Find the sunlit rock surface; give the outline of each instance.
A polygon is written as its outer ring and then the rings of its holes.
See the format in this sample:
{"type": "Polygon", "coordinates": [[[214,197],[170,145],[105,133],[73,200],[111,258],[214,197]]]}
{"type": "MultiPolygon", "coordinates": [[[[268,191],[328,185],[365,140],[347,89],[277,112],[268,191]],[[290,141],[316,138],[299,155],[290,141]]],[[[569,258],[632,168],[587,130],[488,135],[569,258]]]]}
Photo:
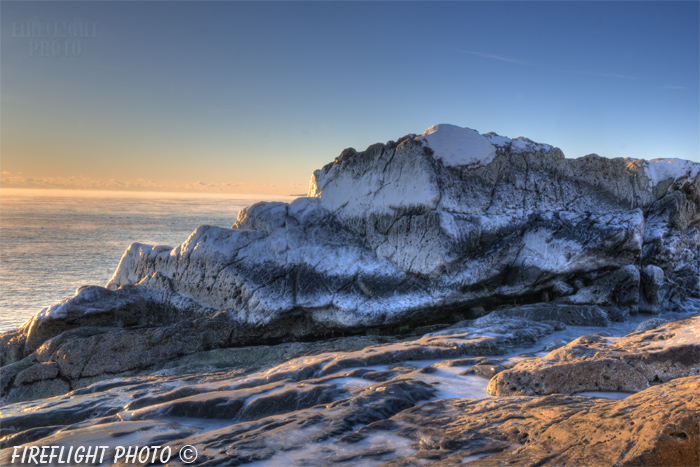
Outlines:
{"type": "Polygon", "coordinates": [[[489,384],[488,391],[495,395],[525,395],[558,393],[569,394],[587,391],[620,391],[635,392],[647,388],[650,384],[669,381],[676,378],[700,374],[700,318],[696,318],[672,323],[643,332],[636,332],[623,338],[612,338],[601,335],[584,336],[536,361],[521,363],[497,375],[489,384]]]}
{"type": "MultiPolygon", "coordinates": [[[[677,379],[663,385],[651,387],[620,401],[612,401],[598,398],[557,395],[541,397],[518,397],[470,400],[459,399],[431,402],[402,412],[390,420],[396,431],[412,440],[418,452],[383,464],[389,466],[419,466],[421,460],[429,459],[434,466],[472,465],[483,466],[522,465],[558,466],[567,465],[603,466],[691,466],[700,463],[700,424],[698,420],[700,376],[677,379]]],[[[372,436],[371,424],[361,435],[372,436]]]]}

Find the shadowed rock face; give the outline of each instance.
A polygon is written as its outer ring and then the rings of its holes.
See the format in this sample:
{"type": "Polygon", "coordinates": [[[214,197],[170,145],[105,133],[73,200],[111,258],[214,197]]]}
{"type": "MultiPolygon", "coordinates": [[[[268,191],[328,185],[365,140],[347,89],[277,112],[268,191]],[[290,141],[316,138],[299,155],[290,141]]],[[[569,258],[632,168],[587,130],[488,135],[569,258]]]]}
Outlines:
{"type": "MultiPolygon", "coordinates": [[[[196,353],[207,348],[225,347],[253,341],[260,336],[254,334],[232,341],[226,341],[229,330],[224,325],[231,322],[220,318],[196,320],[186,327],[179,325],[129,330],[124,329],[108,331],[104,328],[83,328],[67,331],[45,343],[40,349],[24,359],[4,367],[0,383],[4,401],[13,402],[55,396],[106,378],[141,373],[181,358],[180,364],[199,363],[196,353]]],[[[512,346],[533,344],[554,331],[554,325],[526,320],[494,318],[475,322],[470,326],[447,330],[435,336],[427,335],[413,342],[377,349],[368,354],[350,356],[341,354],[328,359],[320,366],[307,366],[307,371],[330,373],[356,364],[358,358],[367,365],[394,363],[402,360],[455,357],[463,355],[499,355],[512,346]]],[[[321,342],[317,345],[312,343],[286,344],[289,349],[281,354],[262,347],[232,349],[211,358],[213,363],[244,366],[278,360],[327,346],[321,342]]],[[[329,346],[335,350],[352,350],[380,342],[395,342],[396,338],[383,338],[378,336],[349,338],[340,342],[341,347],[329,346]]],[[[285,372],[266,377],[275,380],[291,376],[285,372]]]]}
{"type": "Polygon", "coordinates": [[[339,335],[394,334],[436,324],[451,324],[496,310],[500,316],[578,324],[604,325],[640,311],[650,313],[696,309],[700,301],[700,164],[674,160],[605,159],[595,155],[566,160],[560,150],[522,138],[512,139],[439,124],[420,136],[410,135],[393,142],[373,145],[361,153],[347,148],[334,162],[313,173],[308,195],[291,203],[259,203],[242,210],[232,229],[200,225],[184,243],[174,248],[134,243],[128,248],[107,287],[83,287],[71,298],[45,309],[19,329],[0,335],[0,366],[15,365],[3,375],[2,391],[16,380],[36,388],[12,397],[31,398],[60,393],[112,375],[140,371],[184,356],[211,349],[327,338],[339,335]],[[58,385],[41,387],[48,374],[58,385]]]}

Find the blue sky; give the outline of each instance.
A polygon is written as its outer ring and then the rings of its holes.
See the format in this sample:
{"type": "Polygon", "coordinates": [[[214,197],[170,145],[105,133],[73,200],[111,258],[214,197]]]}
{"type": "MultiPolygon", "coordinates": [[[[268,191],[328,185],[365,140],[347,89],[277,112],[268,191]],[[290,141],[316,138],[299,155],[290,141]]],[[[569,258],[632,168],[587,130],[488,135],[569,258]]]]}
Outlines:
{"type": "Polygon", "coordinates": [[[513,137],[522,136],[560,147],[569,158],[594,152],[607,157],[676,157],[700,161],[699,2],[59,2],[1,2],[2,23],[1,90],[2,186],[131,189],[285,194],[305,192],[311,172],[332,160],[346,147],[360,148],[421,131],[436,123],[451,123],[513,137]],[[70,29],[38,29],[36,25],[56,22],[70,29]]]}

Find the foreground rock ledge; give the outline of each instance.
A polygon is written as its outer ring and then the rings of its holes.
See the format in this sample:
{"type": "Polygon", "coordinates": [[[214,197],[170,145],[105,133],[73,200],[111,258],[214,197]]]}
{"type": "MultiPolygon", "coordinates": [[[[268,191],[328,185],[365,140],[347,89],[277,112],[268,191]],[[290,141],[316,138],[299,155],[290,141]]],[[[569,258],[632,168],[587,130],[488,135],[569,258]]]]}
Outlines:
{"type": "MultiPolygon", "coordinates": [[[[208,352],[197,352],[216,335],[229,334],[230,321],[200,320],[206,323],[206,327],[197,321],[185,329],[177,326],[131,330],[107,330],[99,328],[88,328],[68,331],[48,341],[37,351],[24,359],[4,367],[0,379],[1,401],[14,402],[55,396],[86,386],[103,379],[134,374],[147,374],[162,365],[185,365],[198,362],[185,357],[208,352]]],[[[306,372],[328,374],[359,362],[365,364],[385,364],[405,360],[422,360],[434,358],[454,358],[466,355],[500,355],[513,347],[533,344],[554,331],[554,326],[525,319],[490,318],[470,322],[435,336],[428,335],[418,339],[399,342],[393,337],[367,336],[321,342],[316,345],[312,343],[285,344],[281,346],[260,346],[232,349],[228,352],[221,352],[224,357],[212,362],[224,366],[247,366],[281,360],[279,347],[288,348],[283,354],[290,358],[296,353],[313,352],[322,349],[347,352],[328,356],[327,361],[321,360],[315,365],[306,365],[306,372]],[[390,341],[393,345],[375,345],[390,341]]],[[[257,337],[255,333],[237,343],[250,342],[257,337]]]]}
{"type": "MultiPolygon", "coordinates": [[[[3,437],[3,443],[34,445],[114,444],[115,433],[127,440],[137,434],[140,445],[196,445],[200,454],[199,466],[242,465],[257,461],[269,461],[276,466],[294,459],[294,465],[345,465],[367,461],[389,467],[426,465],[447,467],[461,464],[484,466],[521,465],[558,466],[696,466],[700,460],[700,376],[681,378],[647,389],[620,401],[580,396],[503,397],[484,399],[443,399],[412,406],[430,397],[434,390],[397,369],[401,375],[373,374],[380,382],[333,402],[339,391],[326,379],[300,389],[288,389],[282,384],[260,386],[264,394],[246,407],[225,401],[231,395],[223,389],[211,394],[188,396],[180,389],[181,399],[158,405],[175,397],[174,391],[151,401],[151,407],[75,424],[62,431],[53,426],[26,431],[14,437],[3,437]],[[230,425],[204,432],[172,422],[152,418],[169,412],[182,417],[230,418],[240,411],[230,425]],[[289,412],[289,403],[296,403],[295,411],[289,412]]],[[[0,463],[9,466],[13,448],[0,450],[0,463]]],[[[167,465],[184,465],[175,458],[167,465]]],[[[113,457],[114,448],[110,448],[107,458],[113,457]]]]}
{"type": "Polygon", "coordinates": [[[397,424],[399,433],[412,439],[419,451],[410,457],[387,462],[386,466],[401,466],[418,465],[420,460],[433,459],[432,466],[450,466],[462,464],[484,466],[523,465],[552,466],[574,465],[583,466],[695,466],[700,464],[700,377],[694,375],[647,389],[620,401],[560,395],[540,397],[519,397],[478,400],[445,400],[427,403],[402,412],[391,419],[397,424]]]}
{"type": "Polygon", "coordinates": [[[700,374],[700,316],[676,322],[644,332],[637,332],[621,338],[607,338],[601,335],[583,336],[539,359],[526,361],[496,375],[489,383],[488,392],[494,395],[527,395],[560,393],[567,394],[589,391],[612,391],[637,392],[651,385],[681,377],[700,374]]]}
{"type": "MultiPolygon", "coordinates": [[[[529,346],[551,336],[562,323],[540,323],[522,318],[503,318],[495,313],[411,339],[380,344],[376,338],[349,337],[311,344],[298,343],[242,349],[218,349],[185,356],[140,375],[115,377],[53,398],[4,405],[0,437],[0,465],[7,465],[14,446],[41,445],[114,445],[116,440],[144,445],[197,445],[202,466],[242,465],[261,460],[274,465],[343,465],[366,462],[387,465],[455,465],[463,462],[478,465],[697,465],[700,377],[696,375],[671,379],[618,401],[586,396],[567,395],[486,397],[484,380],[477,375],[508,372],[515,362],[493,356],[509,352],[512,346],[529,346]]],[[[635,339],[642,344],[629,353],[631,360],[654,354],[651,345],[682,349],[682,340],[657,336],[685,335],[697,349],[700,344],[694,334],[695,317],[618,339],[635,339]]],[[[35,363],[16,372],[11,395],[34,390],[38,377],[54,375],[55,365],[35,363]]],[[[673,377],[676,361],[657,362],[657,369],[673,377]]],[[[532,363],[547,360],[528,353],[512,359],[529,358],[532,363]]],[[[572,364],[570,377],[588,374],[572,364]]]]}

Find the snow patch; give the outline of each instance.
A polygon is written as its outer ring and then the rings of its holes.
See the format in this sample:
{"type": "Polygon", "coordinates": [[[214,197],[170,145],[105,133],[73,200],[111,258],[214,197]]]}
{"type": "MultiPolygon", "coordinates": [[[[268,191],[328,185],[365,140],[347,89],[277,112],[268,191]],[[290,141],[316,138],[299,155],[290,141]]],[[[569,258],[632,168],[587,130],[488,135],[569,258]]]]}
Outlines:
{"type": "Polygon", "coordinates": [[[664,159],[653,159],[647,162],[643,165],[645,174],[649,180],[649,187],[652,188],[661,182],[670,179],[674,180],[686,176],[688,177],[688,182],[693,182],[700,171],[700,164],[686,160],[674,158],[666,158],[664,159]]]}
{"type": "Polygon", "coordinates": [[[492,161],[496,154],[494,145],[476,131],[471,129],[448,124],[436,124],[427,129],[420,138],[433,152],[434,157],[441,160],[445,166],[458,167],[456,166],[487,165],[492,161]]]}
{"type": "Polygon", "coordinates": [[[518,137],[513,139],[491,132],[484,135],[485,138],[493,145],[499,148],[504,148],[509,147],[512,153],[539,152],[546,153],[554,149],[551,145],[535,142],[525,137],[518,137]]]}
{"type": "Polygon", "coordinates": [[[508,146],[512,141],[511,139],[504,136],[501,136],[495,133],[491,132],[484,135],[484,137],[488,139],[490,143],[499,148],[504,148],[508,146]]]}

